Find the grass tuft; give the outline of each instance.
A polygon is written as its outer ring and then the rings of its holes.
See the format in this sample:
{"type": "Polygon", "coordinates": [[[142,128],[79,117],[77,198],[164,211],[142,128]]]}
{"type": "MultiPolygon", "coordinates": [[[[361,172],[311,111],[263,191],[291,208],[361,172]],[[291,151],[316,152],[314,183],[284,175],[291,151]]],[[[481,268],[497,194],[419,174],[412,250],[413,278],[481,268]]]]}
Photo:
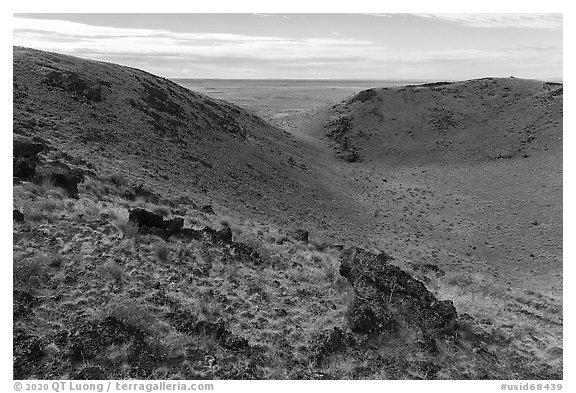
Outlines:
{"type": "Polygon", "coordinates": [[[154,255],[158,261],[164,263],[168,262],[169,258],[169,249],[166,243],[162,242],[158,242],[153,245],[153,247],[154,255]]]}

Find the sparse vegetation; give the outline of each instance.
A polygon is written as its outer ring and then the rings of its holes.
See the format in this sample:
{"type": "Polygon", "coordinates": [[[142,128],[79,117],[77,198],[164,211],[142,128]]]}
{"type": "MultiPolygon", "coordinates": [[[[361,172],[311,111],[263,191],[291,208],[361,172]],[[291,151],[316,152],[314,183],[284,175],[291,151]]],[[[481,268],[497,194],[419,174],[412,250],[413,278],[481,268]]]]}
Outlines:
{"type": "MultiPolygon", "coordinates": [[[[53,181],[56,177],[15,176],[13,191],[14,216],[13,271],[14,379],[252,379],[275,378],[306,379],[562,379],[562,298],[533,286],[527,292],[512,288],[510,270],[521,265],[518,277],[552,277],[538,272],[557,251],[538,238],[553,242],[558,231],[552,220],[560,209],[547,195],[518,205],[518,196],[556,187],[554,181],[524,182],[534,171],[556,173],[544,154],[534,167],[515,166],[516,186],[509,187],[510,178],[497,177],[504,164],[487,160],[479,166],[401,165],[392,160],[424,147],[436,159],[440,142],[422,133],[416,122],[434,118],[424,131],[442,132],[442,143],[455,142],[448,133],[470,119],[456,106],[446,111],[424,108],[420,115],[378,107],[390,95],[400,96],[402,106],[419,96],[451,90],[447,97],[473,96],[472,84],[492,93],[498,83],[481,81],[368,91],[349,100],[355,108],[335,105],[329,133],[348,154],[361,152],[363,162],[345,163],[296,144],[294,139],[239,108],[192,93],[168,81],[134,70],[109,65],[104,73],[100,64],[66,57],[66,72],[56,72],[63,58],[26,49],[15,48],[15,134],[53,142],[67,138],[65,149],[82,157],[72,157],[52,146],[37,153],[38,169],[44,169],[45,159],[67,164],[62,176],[83,170],[77,195],[53,181]],[[401,279],[436,300],[417,310],[425,321],[427,312],[442,303],[457,323],[439,332],[424,328],[393,329],[413,316],[389,311],[400,293],[401,279]],[[352,244],[361,245],[397,275],[367,277],[385,306],[367,303],[359,281],[347,279],[342,257],[352,244]],[[135,207],[157,214],[140,226],[128,218],[135,207]],[[365,330],[350,323],[352,311],[365,315],[365,330]],[[116,101],[109,89],[123,89],[123,101],[116,101]],[[291,232],[290,226],[304,223],[311,227],[291,232]],[[109,73],[114,74],[120,86],[106,82],[109,73]],[[488,255],[499,270],[487,265],[488,255]],[[391,165],[376,169],[381,161],[391,165]]],[[[526,146],[539,146],[531,127],[521,128],[526,146]]],[[[544,95],[551,114],[562,98],[556,86],[554,96],[544,95]]],[[[527,92],[516,104],[534,101],[527,92]]],[[[401,298],[409,305],[420,300],[401,298]]]]}

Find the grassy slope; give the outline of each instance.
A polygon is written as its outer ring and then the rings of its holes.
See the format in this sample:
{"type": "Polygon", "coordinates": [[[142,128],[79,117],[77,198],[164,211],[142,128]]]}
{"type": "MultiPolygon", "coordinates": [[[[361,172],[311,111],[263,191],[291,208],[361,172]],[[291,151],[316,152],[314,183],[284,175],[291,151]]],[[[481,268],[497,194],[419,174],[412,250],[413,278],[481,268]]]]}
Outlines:
{"type": "MultiPolygon", "coordinates": [[[[317,343],[335,326],[347,330],[344,315],[351,297],[351,287],[338,275],[339,257],[336,251],[279,239],[282,228],[267,221],[208,216],[195,209],[193,203],[227,204],[231,211],[240,211],[236,197],[283,190],[273,195],[285,203],[288,214],[306,209],[305,198],[320,204],[312,208],[314,220],[352,218],[340,198],[300,176],[301,167],[281,164],[288,154],[305,161],[308,147],[298,148],[286,135],[239,111],[234,117],[249,137],[242,139],[212,125],[231,113],[230,105],[181,91],[157,78],[136,70],[15,48],[15,132],[21,136],[40,136],[74,157],[82,157],[94,165],[99,179],[89,178],[80,188],[80,199],[71,199],[49,185],[22,184],[14,186],[14,207],[23,210],[26,222],[14,226],[14,283],[15,375],[20,378],[361,378],[561,378],[561,302],[538,292],[503,290],[479,276],[450,271],[443,277],[428,277],[412,270],[411,260],[404,254],[394,262],[421,279],[442,299],[453,299],[462,318],[457,336],[439,342],[439,353],[424,352],[404,333],[372,339],[357,336],[358,345],[328,350],[317,343]],[[126,224],[128,209],[139,205],[171,215],[185,215],[186,225],[219,227],[223,219],[231,223],[235,239],[249,243],[262,254],[263,265],[236,256],[228,247],[210,242],[161,241],[153,236],[137,236],[126,224]],[[87,102],[60,88],[41,83],[53,69],[72,71],[93,84],[103,79],[103,101],[87,102]],[[174,130],[158,130],[175,116],[153,107],[160,105],[146,95],[146,86],[167,90],[167,96],[183,95],[186,126],[174,124],[174,130]],[[143,183],[164,197],[163,205],[123,200],[121,188],[143,183]],[[226,334],[215,335],[200,326],[222,323],[226,334]],[[195,156],[213,166],[180,158],[192,148],[195,156]],[[126,183],[122,187],[112,184],[110,174],[126,183]],[[240,147],[252,152],[250,156],[235,154],[240,147]],[[238,171],[250,161],[255,169],[238,171]],[[83,337],[84,345],[75,344],[74,337],[83,337]],[[162,123],[151,124],[159,112],[162,123]],[[179,167],[182,174],[173,178],[179,167]]],[[[350,189],[340,187],[338,167],[321,162],[327,174],[336,174],[321,181],[337,193],[350,193],[350,189]]],[[[334,227],[354,232],[363,215],[334,227]]],[[[47,158],[59,161],[63,154],[51,151],[47,158]]],[[[251,202],[267,204],[266,198],[252,197],[251,202]]]]}
{"type": "Polygon", "coordinates": [[[25,212],[25,222],[14,225],[14,330],[15,378],[45,379],[170,378],[200,379],[324,378],[443,379],[556,379],[562,376],[561,304],[536,292],[503,291],[477,278],[448,272],[444,277],[415,271],[412,266],[396,261],[399,266],[424,281],[441,299],[453,299],[460,315],[460,327],[454,336],[437,340],[438,350],[432,354],[418,346],[409,332],[402,331],[373,337],[350,333],[344,316],[354,293],[348,282],[338,275],[339,252],[332,248],[322,250],[315,244],[301,244],[283,236],[277,227],[255,221],[207,215],[184,204],[158,205],[139,200],[135,203],[122,199],[117,186],[91,181],[80,187],[79,199],[72,199],[49,185],[37,185],[25,182],[14,187],[14,203],[25,212]],[[208,241],[164,241],[156,237],[138,235],[126,225],[128,209],[138,206],[169,215],[185,213],[185,226],[219,228],[225,222],[233,228],[234,239],[251,245],[262,255],[260,263],[240,257],[224,245],[208,241]],[[355,345],[334,345],[325,339],[336,326],[355,338],[355,345]]]}

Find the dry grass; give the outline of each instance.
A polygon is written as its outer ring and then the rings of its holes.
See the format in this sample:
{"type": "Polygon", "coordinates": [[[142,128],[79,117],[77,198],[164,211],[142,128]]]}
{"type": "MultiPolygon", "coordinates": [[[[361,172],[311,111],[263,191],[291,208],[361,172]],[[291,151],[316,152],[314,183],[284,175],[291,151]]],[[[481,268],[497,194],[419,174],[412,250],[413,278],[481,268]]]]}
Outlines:
{"type": "MultiPolygon", "coordinates": [[[[560,368],[562,363],[561,325],[550,328],[561,312],[561,304],[535,292],[500,291],[484,277],[448,274],[444,277],[428,276],[427,286],[440,298],[453,300],[460,314],[468,313],[479,321],[491,321],[486,326],[464,321],[456,338],[439,343],[440,353],[431,358],[424,356],[412,338],[402,335],[382,337],[367,347],[353,347],[327,354],[320,363],[314,362],[313,343],[320,333],[338,327],[346,328],[346,310],[355,293],[347,280],[339,275],[339,252],[333,249],[318,251],[317,246],[278,240],[281,236],[278,229],[251,221],[235,221],[231,218],[205,217],[193,210],[186,214],[186,221],[217,227],[226,223],[234,228],[235,241],[242,241],[256,249],[263,262],[257,266],[250,259],[240,258],[223,247],[203,242],[159,241],[155,236],[139,236],[136,227],[127,220],[129,206],[117,199],[93,200],[91,194],[84,194],[70,205],[60,205],[68,200],[30,191],[20,185],[16,194],[19,206],[43,206],[43,216],[58,214],[77,215],[79,219],[71,224],[74,235],[82,233],[81,245],[69,239],[60,252],[47,252],[26,259],[22,252],[15,253],[14,263],[15,281],[19,287],[42,292],[49,297],[53,287],[66,288],[66,301],[46,303],[42,312],[35,313],[36,323],[48,333],[63,328],[62,317],[77,309],[101,322],[108,315],[148,333],[148,349],[160,360],[153,374],[173,377],[182,372],[162,364],[165,359],[184,365],[187,346],[208,354],[221,363],[231,355],[212,334],[185,334],[175,329],[168,310],[181,310],[200,321],[214,323],[225,320],[228,331],[264,347],[261,378],[282,378],[330,376],[340,378],[452,378],[466,376],[479,378],[485,364],[474,359],[472,345],[481,333],[486,337],[498,337],[507,324],[513,327],[507,333],[515,342],[507,354],[516,350],[531,354],[533,360],[560,368]],[[97,244],[110,244],[76,261],[69,256],[97,244]],[[420,365],[427,362],[439,363],[443,369],[437,374],[428,374],[420,365]],[[388,359],[402,373],[371,363],[380,357],[388,359]],[[166,297],[167,303],[153,299],[152,295],[166,297]],[[102,217],[110,221],[107,230],[102,226],[102,217]],[[117,285],[105,285],[103,275],[117,285]],[[541,327],[534,324],[534,316],[543,322],[541,327]],[[95,231],[88,225],[97,222],[99,231],[95,231]],[[123,234],[123,238],[114,235],[114,227],[123,234]],[[117,291],[134,294],[129,299],[117,291]],[[545,350],[538,342],[547,344],[545,350]]],[[[131,347],[125,344],[115,344],[102,349],[108,362],[121,370],[129,359],[131,347]]],[[[60,362],[63,355],[56,347],[49,350],[52,362],[60,362]]],[[[498,365],[512,376],[517,371],[507,363],[498,365]]],[[[410,273],[416,274],[409,265],[399,260],[394,262],[410,273]]],[[[64,226],[56,221],[48,224],[63,231],[64,226]]],[[[238,359],[236,353],[235,364],[256,360],[238,359]]],[[[503,351],[493,343],[489,351],[503,351]]]]}
{"type": "Polygon", "coordinates": [[[105,272],[118,284],[122,284],[125,274],[124,269],[120,266],[114,261],[109,260],[105,263],[104,268],[105,272]]]}
{"type": "Polygon", "coordinates": [[[152,247],[152,249],[154,253],[154,255],[158,261],[163,263],[167,263],[169,259],[169,255],[170,251],[168,245],[164,242],[156,242],[152,247]]]}

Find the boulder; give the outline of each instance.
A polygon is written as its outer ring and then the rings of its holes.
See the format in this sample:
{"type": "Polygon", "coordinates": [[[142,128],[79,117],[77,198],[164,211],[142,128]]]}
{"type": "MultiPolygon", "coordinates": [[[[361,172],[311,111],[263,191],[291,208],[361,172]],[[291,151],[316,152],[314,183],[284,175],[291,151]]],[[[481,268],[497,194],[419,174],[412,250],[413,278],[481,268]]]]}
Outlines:
{"type": "Polygon", "coordinates": [[[31,180],[36,174],[36,168],[38,164],[38,157],[20,158],[16,158],[16,156],[13,160],[13,177],[22,180],[31,180]]]}
{"type": "Polygon", "coordinates": [[[13,221],[19,223],[24,222],[24,214],[18,210],[17,209],[13,209],[13,221]]]}
{"type": "Polygon", "coordinates": [[[417,280],[396,266],[389,264],[391,257],[384,253],[375,253],[355,247],[351,247],[341,253],[341,259],[340,274],[346,278],[354,288],[355,295],[347,311],[347,319],[352,332],[374,335],[387,331],[396,332],[407,329],[413,330],[426,342],[428,347],[432,347],[433,337],[452,334],[457,327],[457,313],[452,301],[439,301],[425,286],[421,281],[417,280]]]}
{"type": "MultiPolygon", "coordinates": [[[[140,233],[145,234],[149,234],[157,236],[167,240],[171,236],[180,234],[183,230],[184,218],[180,217],[166,220],[159,214],[139,208],[136,208],[129,211],[129,220],[137,225],[140,233]]],[[[183,237],[190,236],[195,239],[197,234],[190,232],[186,232],[183,237]]]]}
{"type": "Polygon", "coordinates": [[[48,149],[47,145],[43,143],[24,140],[15,139],[13,142],[13,158],[28,158],[37,156],[37,154],[48,149]]]}
{"type": "Polygon", "coordinates": [[[62,188],[67,192],[70,197],[77,198],[78,196],[78,184],[84,181],[84,173],[78,169],[73,169],[62,163],[56,162],[52,162],[36,169],[36,181],[40,183],[46,181],[52,184],[56,187],[62,188]]]}
{"type": "Polygon", "coordinates": [[[26,139],[13,139],[13,177],[23,180],[31,180],[36,174],[36,168],[40,160],[38,154],[43,151],[48,150],[48,147],[45,143],[26,139]]]}
{"type": "Polygon", "coordinates": [[[154,213],[140,208],[136,208],[129,211],[129,220],[135,223],[139,228],[143,226],[151,227],[155,227],[162,228],[164,224],[164,219],[160,214],[154,213]]]}

